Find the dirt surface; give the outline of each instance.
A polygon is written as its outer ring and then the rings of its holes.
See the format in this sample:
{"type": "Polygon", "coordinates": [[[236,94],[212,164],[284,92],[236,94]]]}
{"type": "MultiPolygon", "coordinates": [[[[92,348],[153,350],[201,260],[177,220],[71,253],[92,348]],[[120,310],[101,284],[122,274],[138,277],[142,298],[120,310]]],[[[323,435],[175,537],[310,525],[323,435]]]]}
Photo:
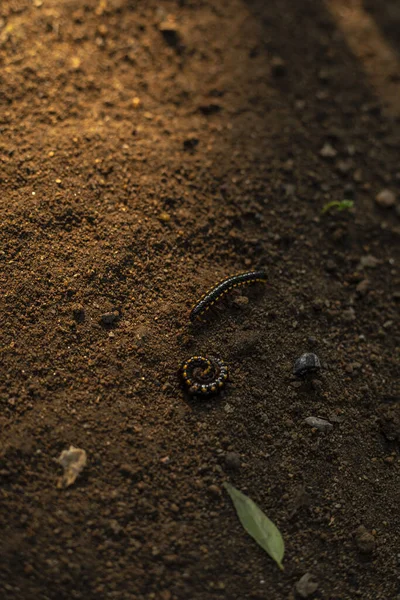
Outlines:
{"type": "Polygon", "coordinates": [[[0,465],[0,596],[2,600],[124,599],[129,600],[289,599],[301,596],[294,586],[305,573],[312,573],[319,585],[312,598],[336,600],[398,600],[400,559],[399,474],[400,410],[398,336],[399,271],[400,103],[398,26],[400,19],[399,3],[378,1],[200,0],[2,0],[0,7],[1,310],[0,465]],[[252,498],[281,529],[286,545],[283,573],[242,529],[222,484],[227,480],[252,498]],[[185,399],[176,374],[180,361],[199,353],[219,355],[230,366],[231,380],[219,398],[203,402],[185,399]],[[189,310],[205,291],[225,276],[264,267],[271,282],[230,294],[202,324],[189,326],[189,310]],[[62,470],[56,459],[71,445],[86,450],[88,463],[72,487],[57,488],[62,470]],[[324,367],[313,381],[293,381],[292,365],[306,350],[317,353],[324,367]],[[351,211],[320,213],[325,204],[346,198],[355,201],[351,211]],[[327,418],[334,428],[324,433],[303,423],[308,416],[327,418]]]}

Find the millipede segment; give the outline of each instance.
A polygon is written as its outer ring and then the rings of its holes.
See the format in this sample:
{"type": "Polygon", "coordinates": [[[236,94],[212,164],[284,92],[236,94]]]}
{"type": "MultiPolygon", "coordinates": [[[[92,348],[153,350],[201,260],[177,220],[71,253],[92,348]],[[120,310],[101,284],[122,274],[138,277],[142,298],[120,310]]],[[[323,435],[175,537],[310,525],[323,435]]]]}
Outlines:
{"type": "Polygon", "coordinates": [[[237,287],[258,282],[265,282],[267,279],[267,274],[263,271],[252,271],[232,276],[222,281],[206,293],[194,307],[190,314],[190,319],[192,322],[201,317],[204,313],[227,293],[237,287]]]}
{"type": "Polygon", "coordinates": [[[219,393],[228,379],[228,366],[221,360],[214,357],[193,356],[182,364],[180,371],[183,383],[187,389],[188,393],[195,396],[210,396],[219,393]]]}

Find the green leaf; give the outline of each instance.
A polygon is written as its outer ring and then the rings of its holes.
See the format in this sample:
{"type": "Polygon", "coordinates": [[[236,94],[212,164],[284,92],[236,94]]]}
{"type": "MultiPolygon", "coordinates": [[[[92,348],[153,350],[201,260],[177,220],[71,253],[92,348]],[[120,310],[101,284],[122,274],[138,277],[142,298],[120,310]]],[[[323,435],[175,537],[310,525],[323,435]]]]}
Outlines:
{"type": "Polygon", "coordinates": [[[334,208],[338,211],[350,210],[353,207],[354,203],[352,200],[344,200],[340,201],[333,201],[328,203],[323,206],[321,213],[324,214],[334,208]]]}
{"type": "Polygon", "coordinates": [[[276,526],[261,510],[251,499],[231,485],[226,482],[223,485],[228,492],[236,509],[237,514],[242,525],[249,535],[268,553],[271,558],[275,560],[279,567],[283,570],[282,560],[284,555],[284,542],[280,532],[276,526]]]}

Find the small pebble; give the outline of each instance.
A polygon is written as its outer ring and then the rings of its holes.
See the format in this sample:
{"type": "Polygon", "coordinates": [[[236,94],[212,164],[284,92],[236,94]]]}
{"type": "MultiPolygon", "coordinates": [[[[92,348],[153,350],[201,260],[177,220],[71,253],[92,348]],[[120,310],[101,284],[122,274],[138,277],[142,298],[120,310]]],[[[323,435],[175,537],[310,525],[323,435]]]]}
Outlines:
{"type": "Polygon", "coordinates": [[[371,255],[368,255],[361,257],[359,265],[358,269],[359,268],[374,268],[378,265],[380,261],[375,257],[371,255]]]}
{"type": "Polygon", "coordinates": [[[355,538],[356,544],[358,548],[362,553],[367,554],[371,554],[375,549],[375,539],[373,535],[369,532],[367,530],[362,524],[355,532],[355,538]]]}
{"type": "Polygon", "coordinates": [[[321,364],[319,359],[317,355],[313,353],[305,353],[296,360],[294,366],[293,370],[293,374],[298,377],[303,377],[309,374],[317,371],[321,368],[321,364]]]}
{"type": "Polygon", "coordinates": [[[342,312],[342,317],[343,321],[350,323],[356,320],[356,315],[354,309],[351,307],[342,312]]]}
{"type": "Polygon", "coordinates": [[[335,262],[331,259],[328,259],[326,263],[325,267],[327,271],[333,273],[337,270],[337,266],[335,262]]]}
{"type": "Polygon", "coordinates": [[[227,452],[225,456],[225,464],[228,469],[236,470],[240,468],[241,464],[241,460],[240,455],[234,452],[227,452]]]}
{"type": "Polygon", "coordinates": [[[221,490],[217,485],[211,484],[213,485],[208,486],[208,491],[213,495],[217,497],[220,497],[221,495],[221,490]]]}
{"type": "Polygon", "coordinates": [[[396,205],[396,197],[394,193],[390,190],[386,189],[384,189],[380,192],[379,192],[375,198],[376,203],[380,206],[384,208],[390,208],[396,205]]]}
{"type": "Polygon", "coordinates": [[[119,313],[116,311],[112,311],[114,312],[109,312],[102,314],[100,319],[102,324],[107,325],[111,325],[116,323],[119,319],[119,313]]]}
{"type": "Polygon", "coordinates": [[[365,296],[368,291],[370,286],[370,282],[368,279],[364,279],[358,284],[356,288],[356,292],[361,296],[365,296]]]}
{"type": "Polygon", "coordinates": [[[320,151],[320,155],[325,158],[332,158],[336,157],[337,153],[337,152],[329,143],[325,143],[321,150],[320,151]]]}
{"type": "Polygon", "coordinates": [[[159,29],[165,40],[170,46],[175,47],[179,47],[181,44],[181,36],[179,31],[178,31],[176,23],[172,17],[169,17],[159,25],[159,29]]]}
{"type": "Polygon", "coordinates": [[[285,75],[286,71],[286,63],[281,57],[277,56],[276,56],[272,58],[271,62],[271,66],[272,74],[277,77],[285,75]]]}
{"type": "Polygon", "coordinates": [[[308,425],[319,430],[320,431],[324,432],[324,433],[329,431],[332,430],[333,426],[329,421],[316,417],[307,417],[304,422],[308,425]]]}
{"type": "Polygon", "coordinates": [[[183,144],[184,150],[190,151],[195,149],[199,143],[199,139],[195,137],[191,137],[184,140],[183,144]]]}
{"type": "Polygon", "coordinates": [[[115,535],[119,535],[121,532],[123,528],[118,522],[117,520],[113,519],[112,518],[109,522],[109,527],[111,530],[115,535]]]}
{"type": "Polygon", "coordinates": [[[85,319],[85,311],[84,307],[80,304],[77,304],[73,306],[73,313],[74,319],[78,322],[83,322],[85,319]]]}
{"type": "Polygon", "coordinates": [[[237,296],[232,302],[233,304],[239,308],[243,308],[247,306],[249,302],[249,300],[247,296],[237,296]]]}

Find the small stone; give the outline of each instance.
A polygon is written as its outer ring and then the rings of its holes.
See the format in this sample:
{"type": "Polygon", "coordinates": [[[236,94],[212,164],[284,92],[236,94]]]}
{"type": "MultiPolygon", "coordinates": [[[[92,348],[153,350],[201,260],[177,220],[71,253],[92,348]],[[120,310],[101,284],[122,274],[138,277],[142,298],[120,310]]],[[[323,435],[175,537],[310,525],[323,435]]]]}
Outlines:
{"type": "Polygon", "coordinates": [[[355,538],[356,544],[359,550],[363,553],[367,554],[371,554],[375,549],[375,539],[373,535],[369,532],[367,530],[362,524],[355,532],[355,538]]]}
{"type": "Polygon", "coordinates": [[[183,144],[184,150],[191,151],[192,151],[196,148],[199,143],[199,139],[195,137],[191,137],[184,140],[183,144]]]}
{"type": "Polygon", "coordinates": [[[130,464],[126,463],[120,465],[119,469],[122,475],[129,477],[133,476],[136,474],[136,470],[130,464]]]}
{"type": "Polygon", "coordinates": [[[112,325],[116,323],[119,320],[120,316],[118,312],[116,311],[112,311],[114,312],[108,312],[101,315],[100,319],[102,324],[105,325],[112,325]]]}
{"type": "Polygon", "coordinates": [[[358,266],[358,268],[374,268],[381,262],[377,258],[371,255],[366,255],[362,257],[361,256],[360,262],[358,266]]]}
{"type": "Polygon", "coordinates": [[[313,305],[314,310],[318,311],[322,311],[324,307],[325,304],[323,299],[320,298],[316,298],[313,302],[312,307],[313,305]]]}
{"type": "Polygon", "coordinates": [[[293,370],[293,374],[298,377],[303,377],[309,374],[314,373],[320,369],[321,369],[321,364],[319,359],[317,355],[313,353],[305,353],[296,360],[294,366],[293,370]]]}
{"type": "Polygon", "coordinates": [[[295,585],[296,593],[302,598],[307,598],[313,594],[318,588],[318,583],[315,578],[311,573],[307,572],[300,579],[295,585]]]}
{"type": "Polygon", "coordinates": [[[159,25],[159,29],[165,40],[170,46],[178,48],[181,46],[181,36],[177,28],[175,20],[171,17],[169,17],[159,25]]]}
{"type": "Polygon", "coordinates": [[[318,77],[321,82],[326,83],[328,82],[330,78],[330,74],[328,70],[324,69],[320,69],[319,74],[318,72],[318,77]]]}
{"type": "Polygon", "coordinates": [[[137,108],[141,105],[141,101],[139,97],[135,96],[132,100],[132,105],[135,107],[133,108],[137,108]]]}
{"type": "Polygon", "coordinates": [[[84,307],[80,304],[75,304],[72,310],[74,319],[78,322],[83,322],[85,319],[85,311],[84,307]]]}
{"type": "Polygon", "coordinates": [[[331,259],[328,259],[326,263],[325,267],[327,271],[333,273],[336,271],[337,267],[336,263],[331,259]]]}
{"type": "Polygon", "coordinates": [[[221,490],[217,485],[211,484],[213,485],[208,486],[208,490],[212,495],[216,497],[220,497],[221,495],[221,490]]]}
{"type": "Polygon", "coordinates": [[[349,172],[353,165],[353,162],[350,160],[343,160],[337,162],[337,169],[343,174],[345,174],[349,172]]]}
{"type": "Polygon", "coordinates": [[[286,196],[294,196],[296,192],[296,186],[293,184],[284,184],[284,189],[286,196]]]}
{"type": "Polygon", "coordinates": [[[159,219],[163,222],[169,222],[171,219],[171,215],[166,212],[161,212],[159,216],[159,219]]]}
{"type": "Polygon", "coordinates": [[[276,56],[272,58],[271,63],[271,70],[273,75],[277,77],[278,77],[282,76],[286,74],[286,63],[281,57],[277,56],[276,56]]]}
{"type": "Polygon", "coordinates": [[[384,189],[380,192],[379,192],[375,198],[376,203],[380,206],[384,208],[390,208],[396,205],[396,197],[394,193],[390,190],[388,189],[384,189]]]}
{"type": "Polygon", "coordinates": [[[320,155],[325,158],[332,158],[336,157],[337,153],[337,152],[329,143],[325,143],[321,150],[320,151],[320,155]]]}
{"type": "Polygon", "coordinates": [[[241,466],[241,460],[240,455],[234,452],[227,452],[225,456],[225,464],[228,469],[236,470],[240,468],[241,466]]]}
{"type": "Polygon", "coordinates": [[[247,296],[243,296],[239,295],[241,296],[236,297],[232,302],[235,306],[239,308],[243,308],[247,306],[249,302],[249,300],[247,296]]]}
{"type": "Polygon", "coordinates": [[[356,288],[356,292],[361,296],[364,296],[368,292],[370,284],[370,282],[368,279],[364,279],[358,284],[356,288]]]}
{"type": "Polygon", "coordinates": [[[109,527],[114,534],[115,535],[119,535],[121,532],[123,528],[122,527],[118,522],[117,520],[113,519],[112,518],[109,522],[109,527]]]}
{"type": "Polygon", "coordinates": [[[325,433],[333,429],[333,425],[328,421],[317,417],[307,417],[304,422],[308,425],[321,431],[325,433]]]}
{"type": "Polygon", "coordinates": [[[354,309],[351,307],[342,312],[342,317],[343,321],[350,323],[356,320],[356,315],[354,309]]]}

